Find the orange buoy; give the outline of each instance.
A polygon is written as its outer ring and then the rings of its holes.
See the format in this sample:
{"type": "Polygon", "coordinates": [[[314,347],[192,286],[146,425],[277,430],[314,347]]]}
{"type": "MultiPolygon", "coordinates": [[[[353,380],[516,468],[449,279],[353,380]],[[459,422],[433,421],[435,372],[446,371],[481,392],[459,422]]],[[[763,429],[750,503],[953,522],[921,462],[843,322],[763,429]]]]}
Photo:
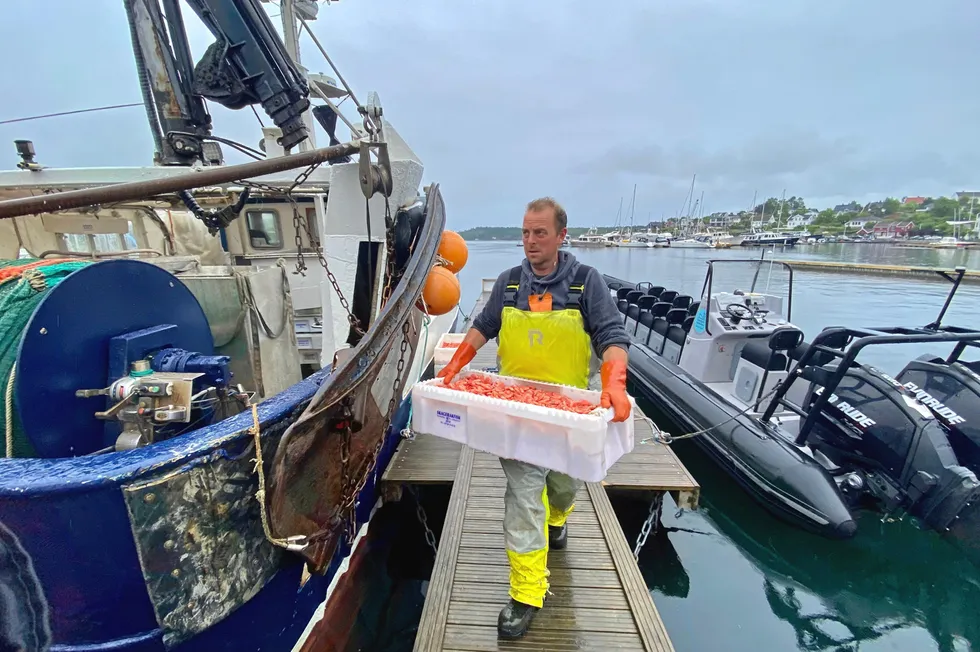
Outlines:
{"type": "Polygon", "coordinates": [[[428,314],[433,315],[442,315],[448,313],[458,305],[460,298],[460,283],[454,274],[446,268],[441,266],[434,266],[428,275],[423,289],[421,299],[428,314]]]}
{"type": "Polygon", "coordinates": [[[464,240],[459,234],[453,231],[446,230],[442,232],[437,254],[448,262],[446,266],[453,274],[458,273],[466,264],[468,257],[468,249],[464,240]]]}

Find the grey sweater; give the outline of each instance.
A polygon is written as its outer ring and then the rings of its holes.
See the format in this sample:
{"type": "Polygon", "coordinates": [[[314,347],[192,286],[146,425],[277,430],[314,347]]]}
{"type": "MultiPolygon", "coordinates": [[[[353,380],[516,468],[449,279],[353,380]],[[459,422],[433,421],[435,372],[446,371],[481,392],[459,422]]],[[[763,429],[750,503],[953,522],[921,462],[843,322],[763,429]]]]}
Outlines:
{"type": "MultiPolygon", "coordinates": [[[[588,273],[580,303],[585,327],[590,336],[595,353],[600,359],[608,346],[617,345],[628,351],[630,339],[623,325],[623,318],[599,272],[593,268],[588,273]]],[[[564,308],[568,298],[569,287],[580,264],[571,253],[559,251],[558,266],[553,272],[543,277],[536,276],[525,258],[521,264],[523,272],[517,297],[517,309],[529,310],[529,295],[550,292],[552,296],[552,310],[559,310],[564,308]]],[[[508,268],[498,276],[487,302],[479,315],[474,319],[473,326],[488,340],[495,338],[500,332],[503,297],[509,274],[508,268]]]]}

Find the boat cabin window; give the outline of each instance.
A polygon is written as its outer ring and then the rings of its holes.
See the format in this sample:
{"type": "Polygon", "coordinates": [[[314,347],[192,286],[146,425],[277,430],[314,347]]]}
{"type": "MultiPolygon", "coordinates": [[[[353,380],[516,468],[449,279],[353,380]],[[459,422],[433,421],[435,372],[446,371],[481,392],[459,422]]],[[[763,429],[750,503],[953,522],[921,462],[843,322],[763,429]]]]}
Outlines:
{"type": "Polygon", "coordinates": [[[278,212],[271,210],[247,210],[246,215],[246,223],[250,243],[253,248],[260,249],[281,249],[283,244],[278,212]]]}
{"type": "Polygon", "coordinates": [[[311,247],[315,247],[319,245],[320,241],[320,235],[318,229],[318,222],[315,208],[306,208],[306,212],[307,228],[308,232],[312,238],[313,242],[309,243],[311,247]]]}
{"type": "Polygon", "coordinates": [[[104,253],[135,248],[130,240],[119,234],[93,234],[63,233],[61,236],[67,251],[83,253],[104,253]]]}

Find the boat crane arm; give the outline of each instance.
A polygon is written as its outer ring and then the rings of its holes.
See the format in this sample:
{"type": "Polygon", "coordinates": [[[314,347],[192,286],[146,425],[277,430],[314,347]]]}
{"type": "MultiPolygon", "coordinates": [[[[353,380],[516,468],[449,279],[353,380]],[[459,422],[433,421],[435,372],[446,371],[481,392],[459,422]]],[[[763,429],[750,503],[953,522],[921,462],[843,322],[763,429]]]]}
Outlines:
{"type": "Polygon", "coordinates": [[[206,142],[211,135],[211,118],[204,103],[206,98],[233,110],[259,104],[282,131],[280,143],[286,150],[296,146],[309,136],[301,115],[310,107],[308,82],[290,57],[258,0],[185,0],[216,38],[197,64],[193,66],[179,0],[124,0],[144,102],[157,151],[157,163],[164,165],[192,165],[196,160],[210,166],[223,163],[218,143],[206,142]]]}

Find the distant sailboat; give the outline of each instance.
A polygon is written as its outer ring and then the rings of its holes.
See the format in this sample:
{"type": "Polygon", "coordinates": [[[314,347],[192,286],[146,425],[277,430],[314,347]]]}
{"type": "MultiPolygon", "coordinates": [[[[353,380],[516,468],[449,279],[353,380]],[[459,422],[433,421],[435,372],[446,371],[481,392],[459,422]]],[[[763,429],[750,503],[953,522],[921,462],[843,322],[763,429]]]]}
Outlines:
{"type": "Polygon", "coordinates": [[[633,194],[630,207],[630,224],[627,230],[626,237],[619,242],[617,246],[631,248],[647,248],[652,245],[645,237],[641,239],[634,236],[634,220],[635,204],[636,184],[634,184],[633,194]]]}

